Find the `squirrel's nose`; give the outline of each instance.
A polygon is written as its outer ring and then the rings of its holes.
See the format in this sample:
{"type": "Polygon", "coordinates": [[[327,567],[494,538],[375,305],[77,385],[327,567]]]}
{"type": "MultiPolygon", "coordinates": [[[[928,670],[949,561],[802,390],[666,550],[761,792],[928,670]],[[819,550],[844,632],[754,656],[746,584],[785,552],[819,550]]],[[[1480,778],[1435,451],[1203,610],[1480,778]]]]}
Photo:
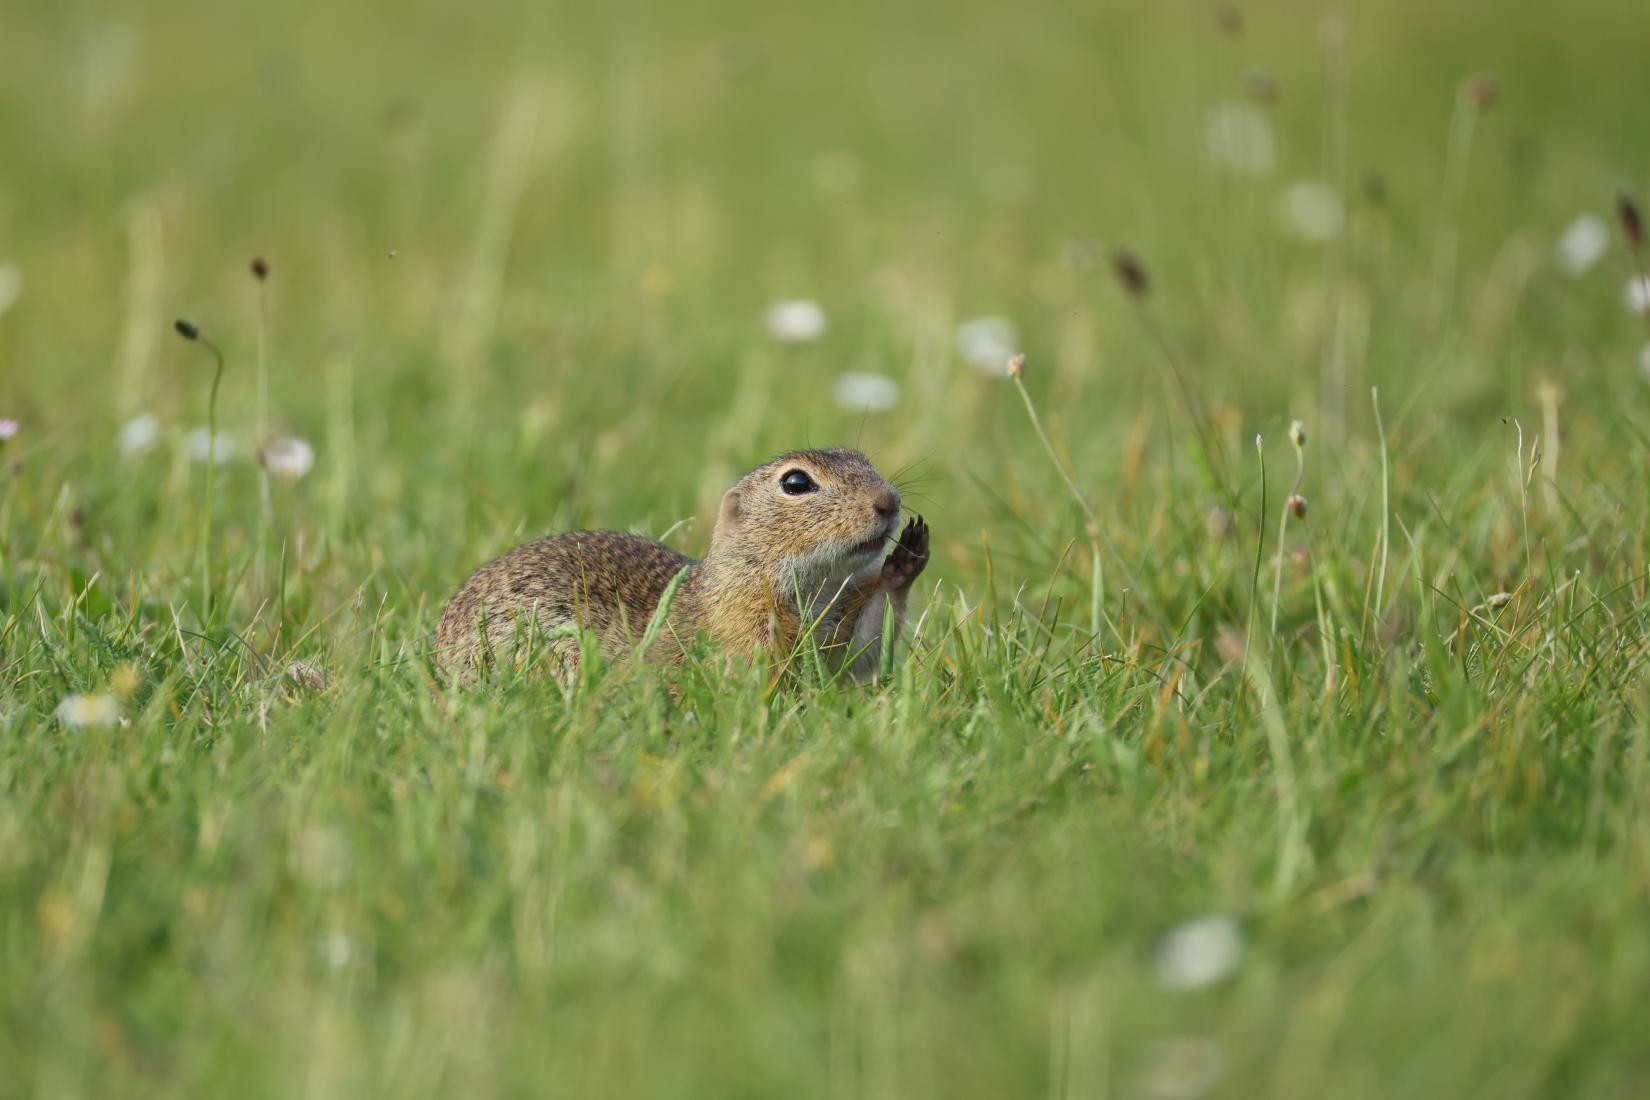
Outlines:
{"type": "Polygon", "coordinates": [[[899,514],[901,507],[901,499],[897,491],[890,487],[886,487],[875,500],[874,507],[878,514],[885,518],[893,518],[899,514]]]}

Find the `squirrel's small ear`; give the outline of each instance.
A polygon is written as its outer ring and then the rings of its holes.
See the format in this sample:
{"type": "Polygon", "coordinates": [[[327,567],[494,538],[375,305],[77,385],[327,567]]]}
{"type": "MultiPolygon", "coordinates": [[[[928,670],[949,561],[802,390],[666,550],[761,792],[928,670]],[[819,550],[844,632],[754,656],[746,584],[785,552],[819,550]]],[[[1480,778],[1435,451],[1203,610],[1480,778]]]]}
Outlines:
{"type": "Polygon", "coordinates": [[[727,491],[722,498],[719,510],[719,525],[730,526],[736,523],[739,517],[741,503],[739,489],[735,487],[727,491]]]}

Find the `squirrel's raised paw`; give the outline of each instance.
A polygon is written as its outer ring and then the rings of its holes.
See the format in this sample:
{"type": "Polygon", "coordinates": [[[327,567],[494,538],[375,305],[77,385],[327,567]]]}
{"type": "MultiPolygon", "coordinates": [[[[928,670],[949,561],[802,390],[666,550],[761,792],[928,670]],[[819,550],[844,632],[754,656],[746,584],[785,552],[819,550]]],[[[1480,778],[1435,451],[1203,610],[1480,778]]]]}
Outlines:
{"type": "Polygon", "coordinates": [[[909,521],[903,530],[896,545],[884,561],[882,569],[883,578],[893,588],[900,589],[909,585],[921,574],[929,559],[929,529],[922,516],[918,515],[914,520],[909,521]]]}

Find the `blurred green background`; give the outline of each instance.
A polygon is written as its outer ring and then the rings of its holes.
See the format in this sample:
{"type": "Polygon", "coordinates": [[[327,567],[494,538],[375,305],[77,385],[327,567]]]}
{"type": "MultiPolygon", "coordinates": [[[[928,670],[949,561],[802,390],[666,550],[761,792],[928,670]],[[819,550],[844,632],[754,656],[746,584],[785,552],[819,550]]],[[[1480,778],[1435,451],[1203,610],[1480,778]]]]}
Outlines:
{"type": "Polygon", "coordinates": [[[1129,423],[1162,398],[1162,365],[1093,257],[1126,244],[1151,268],[1160,313],[1212,403],[1233,405],[1243,427],[1276,430],[1292,416],[1369,431],[1368,387],[1485,431],[1529,404],[1532,373],[1551,372],[1580,401],[1632,386],[1640,327],[1619,305],[1627,271],[1618,252],[1583,281],[1564,280],[1548,261],[1562,228],[1645,178],[1643,11],[1629,3],[1394,5],[1359,11],[1275,3],[1244,9],[1240,34],[1222,34],[1214,5],[972,6],[606,5],[10,5],[0,57],[0,123],[7,147],[0,238],[28,284],[0,331],[9,404],[83,464],[122,419],[146,408],[170,421],[200,419],[200,364],[163,329],[171,314],[192,316],[230,352],[225,416],[238,428],[254,409],[254,254],[273,264],[269,374],[276,420],[318,441],[345,393],[355,445],[342,478],[356,516],[403,515],[411,538],[457,521],[456,507],[610,523],[639,521],[638,504],[677,518],[739,467],[795,443],[858,438],[890,467],[921,458],[950,476],[998,478],[1024,427],[1018,415],[979,415],[1000,389],[955,368],[951,326],[979,314],[1010,318],[1097,489],[1129,423]],[[1270,172],[1224,174],[1210,150],[1211,113],[1244,97],[1254,70],[1274,78],[1270,172]],[[1293,238],[1276,215],[1280,194],[1298,180],[1324,180],[1344,197],[1351,223],[1346,250],[1293,238]],[[1499,100],[1477,125],[1459,206],[1445,177],[1451,114],[1461,82],[1481,71],[1499,80],[1499,100]],[[763,343],[762,315],[774,299],[814,298],[830,318],[824,340],[796,355],[763,343]],[[844,370],[872,370],[904,383],[898,411],[866,419],[832,401],[832,380],[844,370]],[[1458,287],[1433,289],[1439,223],[1459,223],[1458,287]],[[1460,328],[1427,338],[1433,294],[1449,294],[1460,328]],[[507,458],[526,491],[498,501],[485,484],[507,458]],[[1347,279],[1345,315],[1326,281],[1347,279]],[[623,479],[588,476],[621,460],[623,479]]]}
{"type": "Polygon", "coordinates": [[[1650,979],[1650,695],[1643,687],[1649,349],[1613,204],[1650,199],[1650,7],[1641,2],[1075,3],[113,3],[0,1],[0,418],[18,422],[0,492],[0,1095],[314,1095],[1643,1096],[1650,1088],[1642,1019],[1650,979]],[[420,654],[441,603],[473,566],[523,539],[574,526],[630,528],[700,551],[713,502],[739,472],[786,448],[845,443],[862,447],[935,527],[926,630],[890,687],[764,699],[759,676],[695,667],[678,695],[627,671],[564,696],[539,681],[451,699],[430,695],[420,654]],[[234,444],[213,496],[221,605],[209,612],[200,581],[203,469],[188,440],[206,421],[212,359],[170,331],[186,316],[226,353],[219,422],[234,444]],[[1027,390],[1104,532],[1095,544],[1001,367],[1024,350],[1027,390]],[[1205,913],[1190,935],[1216,973],[1177,984],[1164,932],[1205,913]],[[1303,419],[1308,517],[1274,540],[1296,465],[1285,432],[1303,419]],[[276,435],[306,440],[314,468],[267,480],[253,456],[276,435]],[[1110,270],[1119,248],[1140,258],[1151,289],[1135,302],[1110,270]],[[772,308],[814,302],[824,330],[788,332],[772,308]],[[64,697],[115,699],[121,724],[81,720],[64,697]]]}

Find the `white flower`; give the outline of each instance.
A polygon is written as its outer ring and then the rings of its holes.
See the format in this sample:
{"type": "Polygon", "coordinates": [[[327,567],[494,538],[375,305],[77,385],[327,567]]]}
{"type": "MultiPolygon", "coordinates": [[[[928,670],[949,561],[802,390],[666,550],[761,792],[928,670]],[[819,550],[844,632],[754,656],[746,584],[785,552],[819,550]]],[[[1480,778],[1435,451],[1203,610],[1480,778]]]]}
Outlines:
{"type": "Polygon", "coordinates": [[[1345,223],[1345,209],[1339,193],[1321,180],[1302,180],[1289,185],[1279,197],[1276,213],[1284,227],[1300,239],[1316,242],[1329,240],[1339,235],[1345,223]]]}
{"type": "Polygon", "coordinates": [[[1244,102],[1231,102],[1214,106],[1207,115],[1206,134],[1209,155],[1217,166],[1235,174],[1257,176],[1270,174],[1276,162],[1276,147],[1271,119],[1265,111],[1253,104],[1244,102]]]}
{"type": "Polygon", "coordinates": [[[57,708],[57,717],[63,725],[73,729],[101,728],[114,725],[119,718],[119,703],[113,695],[101,694],[72,694],[65,697],[57,708]]]}
{"type": "Polygon", "coordinates": [[[205,462],[210,455],[215,464],[223,464],[229,460],[235,452],[236,447],[234,439],[228,432],[221,430],[213,438],[206,427],[198,427],[190,432],[186,440],[187,451],[191,459],[198,462],[205,462]]]}
{"type": "Polygon", "coordinates": [[[330,969],[339,969],[347,965],[353,953],[353,942],[349,936],[342,931],[332,930],[323,940],[323,951],[330,969]]]}
{"type": "Polygon", "coordinates": [[[1150,1047],[1147,1062],[1137,1081],[1139,1093],[1160,1100],[1194,1100],[1206,1094],[1219,1080],[1225,1069],[1225,1058],[1218,1044],[1210,1038],[1181,1037],[1154,1042],[1150,1047]]]}
{"type": "Polygon", "coordinates": [[[1633,278],[1627,286],[1624,295],[1627,306],[1633,312],[1642,314],[1650,311],[1650,276],[1638,275],[1633,278]]]}
{"type": "Polygon", "coordinates": [[[20,428],[20,424],[16,419],[0,418],[0,442],[8,441],[16,436],[20,428]]]}
{"type": "Polygon", "coordinates": [[[1176,926],[1165,936],[1158,949],[1156,970],[1159,983],[1167,989],[1181,991],[1198,989],[1224,979],[1236,969],[1243,952],[1242,934],[1234,918],[1219,914],[1201,917],[1176,926]]]}
{"type": "Polygon", "coordinates": [[[774,339],[788,343],[804,343],[816,340],[823,334],[826,326],[826,316],[822,307],[814,301],[802,299],[777,302],[768,310],[766,321],[768,332],[774,339]]]}
{"type": "Polygon", "coordinates": [[[0,314],[4,314],[20,298],[23,288],[23,278],[21,268],[14,262],[0,263],[0,314]]]}
{"type": "Polygon", "coordinates": [[[899,388],[895,381],[883,375],[871,373],[847,373],[838,378],[835,388],[835,398],[838,404],[846,408],[876,411],[886,411],[895,407],[899,399],[899,388]]]}
{"type": "Polygon", "coordinates": [[[144,453],[152,447],[159,434],[159,421],[150,413],[140,413],[122,425],[117,434],[117,445],[122,455],[133,456],[144,453]]]}
{"type": "Polygon", "coordinates": [[[958,326],[954,335],[956,349],[962,358],[976,368],[987,373],[1006,376],[1008,360],[1018,352],[1018,333],[1012,321],[999,316],[987,316],[966,321],[958,326]]]}
{"type": "Polygon", "coordinates": [[[309,472],[314,463],[314,451],[311,445],[301,437],[283,436],[272,440],[259,452],[259,460],[266,470],[273,475],[295,481],[309,472]]]}
{"type": "Polygon", "coordinates": [[[1556,261],[1563,272],[1572,277],[1580,276],[1596,265],[1608,248],[1610,237],[1608,225],[1600,216],[1589,212],[1579,216],[1568,226],[1558,241],[1555,254],[1556,261]]]}

